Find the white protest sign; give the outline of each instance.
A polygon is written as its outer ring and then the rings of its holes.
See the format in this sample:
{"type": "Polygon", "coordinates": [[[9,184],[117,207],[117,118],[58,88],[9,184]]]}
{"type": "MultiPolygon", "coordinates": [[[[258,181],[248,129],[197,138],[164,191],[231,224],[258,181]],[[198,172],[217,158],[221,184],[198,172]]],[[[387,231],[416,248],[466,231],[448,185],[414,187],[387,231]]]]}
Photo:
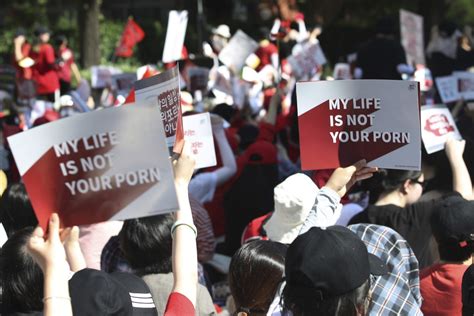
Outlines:
{"type": "Polygon", "coordinates": [[[425,65],[424,47],[423,34],[423,17],[414,13],[401,9],[400,11],[401,43],[405,50],[407,57],[407,63],[410,65],[416,64],[420,64],[425,65]]]}
{"type": "Polygon", "coordinates": [[[178,60],[180,60],[186,32],[188,20],[188,11],[177,11],[173,10],[169,12],[169,16],[166,36],[162,60],[165,63],[172,62],[178,60]]]}
{"type": "Polygon", "coordinates": [[[450,111],[445,105],[426,105],[421,108],[421,117],[422,137],[425,148],[428,154],[430,154],[442,150],[448,138],[453,138],[459,140],[463,139],[458,130],[450,111]]]}
{"type": "Polygon", "coordinates": [[[336,80],[334,81],[299,82],[296,86],[301,158],[303,170],[311,170],[328,169],[350,165],[362,159],[366,159],[369,165],[383,168],[396,169],[421,170],[421,146],[419,104],[419,83],[413,81],[391,80],[336,80]]]}
{"type": "Polygon", "coordinates": [[[466,100],[473,100],[474,98],[474,73],[468,72],[453,72],[453,74],[458,80],[458,87],[459,93],[465,101],[466,100]]]}
{"type": "Polygon", "coordinates": [[[231,69],[235,73],[239,73],[244,66],[248,56],[254,52],[258,47],[258,43],[242,31],[238,30],[234,35],[229,42],[218,55],[219,60],[225,65],[231,69]]]}
{"type": "Polygon", "coordinates": [[[199,114],[191,115],[183,117],[184,137],[185,141],[191,143],[192,152],[196,161],[195,169],[197,169],[214,166],[217,164],[212,130],[210,117],[209,113],[201,113],[199,114]]]}
{"type": "Polygon", "coordinates": [[[45,228],[52,212],[58,212],[62,224],[67,227],[111,220],[120,220],[154,215],[177,210],[178,205],[173,180],[173,172],[168,153],[159,108],[154,105],[141,102],[130,106],[112,108],[81,114],[46,124],[10,137],[8,141],[40,225],[45,228]]]}
{"type": "Polygon", "coordinates": [[[458,79],[453,76],[446,76],[440,77],[435,78],[436,85],[440,96],[443,103],[448,103],[458,101],[461,97],[458,88],[458,79]]]}
{"type": "Polygon", "coordinates": [[[111,85],[112,83],[112,75],[119,74],[123,73],[120,69],[110,66],[105,66],[101,65],[99,66],[92,66],[91,69],[91,84],[92,88],[96,88],[98,89],[107,87],[111,85]]]}
{"type": "Polygon", "coordinates": [[[333,74],[333,78],[336,80],[347,80],[352,78],[351,74],[350,65],[347,63],[337,63],[334,68],[333,74]]]}
{"type": "Polygon", "coordinates": [[[292,72],[298,80],[304,80],[310,78],[317,72],[317,68],[324,65],[327,61],[325,56],[318,42],[314,43],[310,42],[306,42],[302,47],[296,55],[292,55],[288,58],[288,62],[291,66],[292,72]]]}
{"type": "Polygon", "coordinates": [[[0,248],[3,247],[3,246],[8,239],[8,237],[4,228],[2,224],[0,222],[0,248]]]}
{"type": "Polygon", "coordinates": [[[166,136],[166,141],[169,149],[174,148],[177,152],[181,151],[179,147],[182,147],[183,132],[182,125],[181,103],[180,96],[180,81],[178,68],[175,67],[167,71],[151,77],[136,81],[134,85],[135,91],[135,99],[137,102],[142,101],[149,102],[149,100],[158,106],[160,110],[166,136]]]}

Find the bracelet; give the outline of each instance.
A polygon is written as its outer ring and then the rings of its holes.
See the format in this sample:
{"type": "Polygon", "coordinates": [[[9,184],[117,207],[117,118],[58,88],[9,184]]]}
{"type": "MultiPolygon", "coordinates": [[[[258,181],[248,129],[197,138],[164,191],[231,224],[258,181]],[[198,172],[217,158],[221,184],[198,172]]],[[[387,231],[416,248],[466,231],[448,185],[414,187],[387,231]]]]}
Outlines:
{"type": "Polygon", "coordinates": [[[196,238],[197,236],[197,230],[195,225],[194,224],[183,221],[177,220],[173,225],[171,229],[171,233],[172,237],[174,237],[174,233],[176,229],[180,226],[184,226],[189,227],[194,233],[196,238]]]}
{"type": "Polygon", "coordinates": [[[50,297],[46,297],[42,299],[43,303],[44,303],[48,300],[59,299],[71,301],[71,298],[70,297],[60,296],[48,296],[50,297]]]}

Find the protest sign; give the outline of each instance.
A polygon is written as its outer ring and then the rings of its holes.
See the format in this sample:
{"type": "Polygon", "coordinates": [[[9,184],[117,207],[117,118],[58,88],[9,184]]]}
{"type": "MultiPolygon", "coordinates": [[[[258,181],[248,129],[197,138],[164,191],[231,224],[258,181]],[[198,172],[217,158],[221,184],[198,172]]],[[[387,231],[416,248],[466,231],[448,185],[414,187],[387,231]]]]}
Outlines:
{"type": "Polygon", "coordinates": [[[336,80],[347,80],[352,78],[351,73],[350,65],[347,63],[337,63],[334,68],[333,74],[333,78],[336,80]]]}
{"type": "Polygon", "coordinates": [[[99,65],[101,66],[92,66],[91,69],[91,84],[92,88],[100,89],[103,88],[110,86],[112,82],[112,75],[119,74],[123,72],[119,69],[111,66],[105,66],[99,65]]]}
{"type": "Polygon", "coordinates": [[[175,152],[181,152],[183,136],[182,117],[180,101],[180,84],[178,67],[175,67],[167,71],[151,77],[136,81],[134,86],[135,92],[135,101],[146,101],[150,100],[159,107],[160,110],[166,136],[166,142],[169,149],[175,152]]]}
{"type": "Polygon", "coordinates": [[[407,57],[407,63],[410,65],[416,64],[420,64],[425,65],[424,47],[423,36],[423,17],[414,13],[401,9],[400,12],[400,25],[401,43],[405,50],[407,57]]]}
{"type": "Polygon", "coordinates": [[[2,224],[0,222],[0,248],[3,247],[3,246],[8,239],[8,237],[4,228],[2,224]]]}
{"type": "Polygon", "coordinates": [[[383,80],[342,80],[334,81],[300,82],[296,84],[299,128],[302,168],[306,170],[317,169],[327,169],[350,165],[361,159],[366,159],[369,165],[383,168],[420,170],[421,150],[419,105],[419,83],[411,81],[383,80]]]}
{"type": "Polygon", "coordinates": [[[440,77],[435,78],[437,89],[443,103],[446,103],[458,101],[462,97],[459,93],[458,86],[458,79],[453,76],[446,76],[440,77]]]}
{"type": "Polygon", "coordinates": [[[209,112],[206,113],[196,114],[183,117],[184,135],[185,141],[191,143],[192,152],[196,161],[195,169],[198,169],[217,165],[211,123],[209,112]]]}
{"type": "Polygon", "coordinates": [[[9,137],[8,141],[40,225],[45,228],[51,212],[58,212],[64,226],[88,224],[110,220],[121,220],[153,215],[178,210],[178,205],[173,180],[173,173],[166,148],[164,129],[160,121],[160,111],[155,105],[143,103],[128,107],[117,107],[81,114],[40,126],[22,133],[9,137]]]}
{"type": "Polygon", "coordinates": [[[219,54],[218,57],[220,61],[235,73],[239,73],[242,69],[246,62],[248,56],[254,52],[258,47],[258,43],[242,31],[238,30],[228,43],[219,54]]]}
{"type": "Polygon", "coordinates": [[[462,137],[458,130],[450,111],[445,105],[427,105],[421,107],[421,117],[422,139],[427,153],[430,154],[442,150],[447,139],[451,137],[458,140],[462,140],[462,137]]]}
{"type": "Polygon", "coordinates": [[[168,25],[163,53],[162,62],[167,63],[172,62],[181,59],[181,56],[186,32],[188,20],[188,11],[179,11],[171,10],[169,13],[168,25]]]}
{"type": "Polygon", "coordinates": [[[293,74],[296,78],[298,80],[311,78],[316,72],[318,67],[323,66],[327,62],[324,54],[318,42],[316,43],[308,42],[303,44],[301,50],[295,54],[288,57],[288,63],[290,64],[293,74]]]}
{"type": "Polygon", "coordinates": [[[457,78],[458,82],[458,89],[459,93],[463,99],[468,100],[473,100],[474,98],[474,73],[468,72],[453,72],[453,75],[457,78]]]}

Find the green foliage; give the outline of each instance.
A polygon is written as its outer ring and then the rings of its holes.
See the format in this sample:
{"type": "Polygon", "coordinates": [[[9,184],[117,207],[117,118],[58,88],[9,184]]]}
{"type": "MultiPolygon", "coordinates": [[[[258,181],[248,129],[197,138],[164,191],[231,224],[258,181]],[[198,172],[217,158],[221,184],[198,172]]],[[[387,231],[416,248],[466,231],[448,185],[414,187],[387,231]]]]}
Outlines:
{"type": "Polygon", "coordinates": [[[474,24],[474,1],[470,0],[454,0],[451,4],[447,13],[447,18],[454,20],[457,24],[461,25],[468,24],[474,24]]]}

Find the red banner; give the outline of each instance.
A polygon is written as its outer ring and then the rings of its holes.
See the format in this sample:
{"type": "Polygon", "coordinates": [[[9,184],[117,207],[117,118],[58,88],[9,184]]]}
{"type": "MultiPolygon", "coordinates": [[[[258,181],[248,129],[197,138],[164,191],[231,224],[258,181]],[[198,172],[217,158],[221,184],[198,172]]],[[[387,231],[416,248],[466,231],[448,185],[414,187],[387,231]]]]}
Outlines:
{"type": "Polygon", "coordinates": [[[130,58],[133,54],[133,49],[135,45],[139,42],[143,40],[145,33],[141,27],[132,19],[129,19],[124,29],[119,46],[116,49],[115,54],[116,56],[130,58]]]}

